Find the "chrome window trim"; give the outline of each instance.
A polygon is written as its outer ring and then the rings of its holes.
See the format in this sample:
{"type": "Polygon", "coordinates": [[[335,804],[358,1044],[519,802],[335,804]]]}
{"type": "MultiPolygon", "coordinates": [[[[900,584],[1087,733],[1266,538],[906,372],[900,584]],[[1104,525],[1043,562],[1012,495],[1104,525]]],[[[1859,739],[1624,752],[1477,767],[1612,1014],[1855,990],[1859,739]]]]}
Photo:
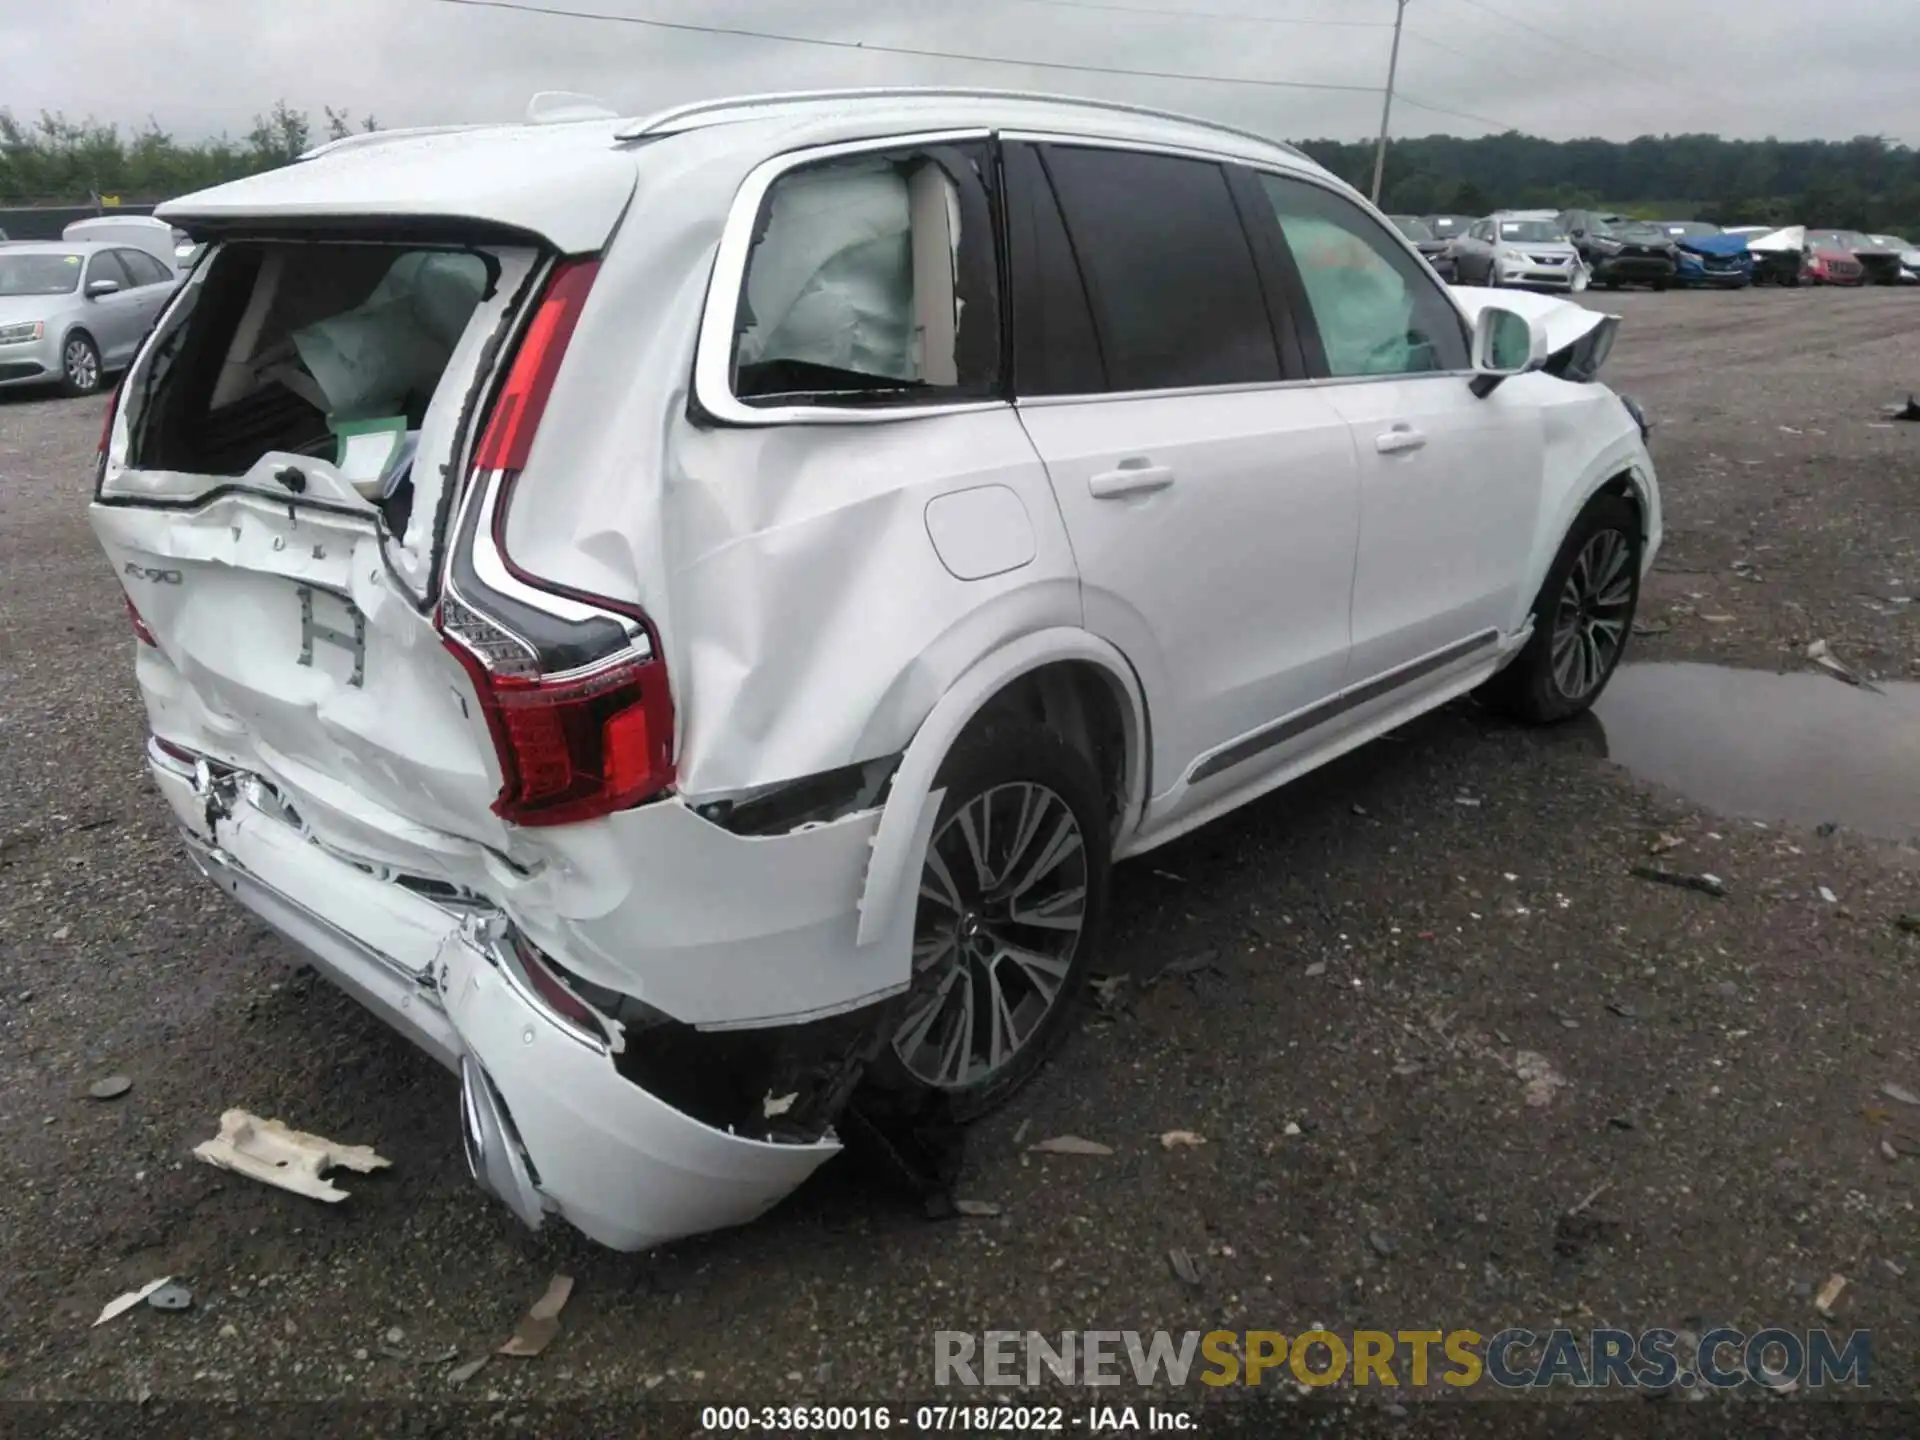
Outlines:
{"type": "Polygon", "coordinates": [[[757,406],[742,402],[732,390],[734,327],[752,248],[754,228],[767,193],[786,174],[807,166],[851,156],[910,148],[992,140],[994,131],[987,127],[899,133],[784,152],[760,163],[748,174],[731,204],[714,261],[695,351],[693,390],[699,406],[714,419],[731,426],[760,427],[800,424],[874,424],[1012,408],[1005,399],[971,399],[958,401],[867,406],[808,404],[757,406]]]}

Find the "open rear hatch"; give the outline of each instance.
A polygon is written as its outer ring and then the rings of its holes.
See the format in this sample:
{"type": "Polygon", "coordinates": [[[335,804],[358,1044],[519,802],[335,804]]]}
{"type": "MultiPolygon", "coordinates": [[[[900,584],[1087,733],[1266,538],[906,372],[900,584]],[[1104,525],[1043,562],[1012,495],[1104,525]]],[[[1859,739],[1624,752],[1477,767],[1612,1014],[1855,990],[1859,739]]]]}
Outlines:
{"type": "Polygon", "coordinates": [[[582,819],[657,792],[670,772],[671,720],[651,626],[559,595],[531,596],[507,574],[489,523],[519,469],[597,267],[486,231],[408,240],[372,224],[309,235],[232,235],[218,241],[168,310],[127,376],[104,438],[93,525],[126,589],[141,647],[138,673],[161,748],[263,777],[308,831],[356,859],[438,879],[472,879],[490,852],[506,852],[510,827],[582,819]]]}

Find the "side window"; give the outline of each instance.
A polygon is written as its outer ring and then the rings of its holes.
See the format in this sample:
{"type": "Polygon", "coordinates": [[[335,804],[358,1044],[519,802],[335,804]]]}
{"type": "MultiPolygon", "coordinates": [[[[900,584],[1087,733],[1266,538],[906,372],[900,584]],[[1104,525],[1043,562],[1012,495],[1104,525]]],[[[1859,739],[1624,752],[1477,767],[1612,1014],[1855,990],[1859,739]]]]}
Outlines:
{"type": "Polygon", "coordinates": [[[84,284],[89,286],[98,281],[112,281],[122,289],[131,288],[134,282],[112,251],[101,251],[95,253],[87,265],[84,284]]]}
{"type": "Polygon", "coordinates": [[[1277,381],[1282,374],[1275,338],[1248,237],[1221,166],[1211,162],[1112,149],[1047,146],[1043,155],[1088,292],[1110,391],[1143,390],[1277,381]]]}
{"type": "Polygon", "coordinates": [[[1351,377],[1460,371],[1469,368],[1468,342],[1463,320],[1432,276],[1359,207],[1321,186],[1272,174],[1259,177],[1298,269],[1318,329],[1330,377],[1351,377]]]}
{"type": "Polygon", "coordinates": [[[734,392],[744,403],[896,404],[991,396],[999,387],[998,267],[984,147],[962,146],[865,154],[811,165],[785,174],[771,187],[758,219],[735,326],[733,365],[734,392]]]}
{"type": "Polygon", "coordinates": [[[133,283],[138,286],[165,283],[172,278],[166,269],[158,260],[144,252],[131,250],[115,250],[115,255],[133,278],[133,283]]]}
{"type": "Polygon", "coordinates": [[[1015,394],[1029,396],[1099,394],[1107,389],[1107,378],[1082,277],[1053,192],[1036,151],[1030,144],[1009,142],[1002,151],[1008,219],[1015,394]]]}

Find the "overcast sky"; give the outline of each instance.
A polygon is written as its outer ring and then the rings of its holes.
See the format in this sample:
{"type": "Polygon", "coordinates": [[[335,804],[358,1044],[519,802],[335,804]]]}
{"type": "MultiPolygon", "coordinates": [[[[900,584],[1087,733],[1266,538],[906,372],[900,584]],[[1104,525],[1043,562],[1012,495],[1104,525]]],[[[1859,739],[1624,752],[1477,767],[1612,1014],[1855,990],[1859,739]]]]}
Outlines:
{"type": "MultiPolygon", "coordinates": [[[[150,116],[182,139],[247,132],[252,116],[280,97],[318,117],[323,104],[377,115],[384,126],[518,118],[532,92],[555,88],[593,93],[628,113],[719,94],[822,86],[950,83],[1080,93],[1199,113],[1290,138],[1358,138],[1378,129],[1379,95],[1097,74],[874,53],[403,0],[0,0],[0,102],[24,120],[44,109],[137,125],[150,116]]],[[[1483,118],[1472,120],[1398,103],[1395,134],[1481,134],[1507,125],[1555,138],[1711,131],[1736,137],[1843,138],[1874,132],[1912,143],[1920,136],[1920,17],[1911,0],[1735,0],[1717,5],[1648,0],[1410,0],[1400,82],[1401,97],[1483,118]]],[[[1391,29],[1239,21],[1223,15],[1391,22],[1391,0],[695,0],[531,0],[554,7],[876,45],[1120,68],[1372,88],[1384,84],[1391,29]]]]}

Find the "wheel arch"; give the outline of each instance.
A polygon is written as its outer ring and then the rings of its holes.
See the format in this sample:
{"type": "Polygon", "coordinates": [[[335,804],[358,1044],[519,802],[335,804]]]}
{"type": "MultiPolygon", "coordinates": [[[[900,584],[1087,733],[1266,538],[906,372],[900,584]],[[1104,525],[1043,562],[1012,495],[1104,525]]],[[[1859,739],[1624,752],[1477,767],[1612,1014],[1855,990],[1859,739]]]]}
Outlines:
{"type": "Polygon", "coordinates": [[[1138,824],[1148,791],[1150,722],[1141,686],[1131,666],[1118,648],[1084,630],[1060,627],[1027,634],[998,647],[964,671],[933,706],[902,756],[875,837],[859,904],[857,944],[864,947],[888,936],[896,905],[902,904],[919,858],[913,851],[927,814],[942,802],[935,778],[948,753],[967,732],[1012,707],[1037,707],[1044,723],[1062,725],[1070,741],[1091,746],[1091,757],[1108,787],[1116,839],[1138,824]],[[1117,726],[1120,754],[1102,756],[1098,737],[1110,726],[1117,726]]]}

